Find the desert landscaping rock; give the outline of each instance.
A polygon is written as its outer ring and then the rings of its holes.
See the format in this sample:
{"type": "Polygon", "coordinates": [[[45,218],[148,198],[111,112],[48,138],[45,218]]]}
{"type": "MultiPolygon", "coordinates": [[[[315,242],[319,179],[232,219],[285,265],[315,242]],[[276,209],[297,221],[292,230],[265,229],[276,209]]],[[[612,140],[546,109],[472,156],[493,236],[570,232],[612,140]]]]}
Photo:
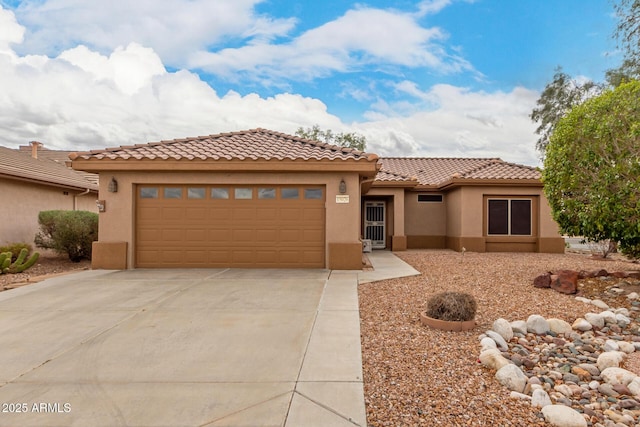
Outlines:
{"type": "Polygon", "coordinates": [[[501,384],[509,389],[509,390],[514,391],[521,393],[523,392],[527,383],[527,378],[520,368],[515,365],[511,364],[507,364],[501,368],[496,372],[496,378],[501,384]]]}
{"type": "Polygon", "coordinates": [[[549,324],[545,318],[539,315],[533,315],[529,316],[526,322],[527,326],[527,331],[537,334],[546,334],[550,329],[549,324]]]}
{"type": "MultiPolygon", "coordinates": [[[[603,261],[576,254],[563,255],[465,252],[464,257],[454,251],[427,250],[395,253],[423,274],[419,276],[361,284],[359,291],[365,402],[367,413],[367,425],[371,427],[398,426],[549,427],[539,407],[532,407],[534,389],[540,389],[552,395],[555,382],[566,384],[562,377],[578,364],[596,365],[603,341],[616,335],[625,342],[634,342],[636,320],[640,313],[632,310],[632,301],[624,295],[609,295],[607,287],[616,285],[617,280],[605,281],[596,278],[591,288],[585,287],[586,280],[579,280],[578,295],[588,301],[582,302],[570,295],[532,286],[531,281],[542,272],[569,269],[584,271],[640,269],[638,265],[616,260],[603,261]],[[632,324],[614,333],[607,325],[602,330],[538,335],[514,330],[514,337],[509,342],[508,357],[518,354],[523,364],[519,367],[528,378],[526,394],[532,399],[512,398],[510,391],[496,380],[495,371],[478,363],[481,342],[478,337],[492,328],[494,320],[502,318],[512,322],[523,322],[532,314],[564,320],[570,324],[577,318],[600,310],[589,302],[599,299],[616,308],[625,307],[630,309],[632,324]],[[443,291],[467,292],[474,296],[478,304],[477,327],[470,332],[453,332],[435,331],[420,324],[419,315],[430,296],[443,291]],[[556,381],[547,375],[555,369],[560,375],[556,381]],[[565,345],[555,344],[554,339],[565,340],[565,345]]],[[[619,407],[617,402],[636,397],[620,395],[613,403],[590,387],[591,383],[603,383],[598,371],[590,380],[578,385],[583,391],[570,397],[561,396],[574,410],[581,411],[592,427],[610,427],[616,424],[604,415],[605,410],[631,415],[640,408],[619,407]],[[592,396],[582,397],[588,391],[592,396]]],[[[631,367],[639,353],[633,352],[619,366],[636,373],[631,367]]],[[[550,396],[552,405],[559,402],[550,396]]],[[[626,387],[632,390],[633,382],[626,387]]]]}
{"type": "Polygon", "coordinates": [[[582,415],[576,411],[564,405],[549,405],[542,408],[542,412],[546,421],[550,423],[552,426],[559,427],[587,427],[588,425],[586,421],[582,415]]]}
{"type": "Polygon", "coordinates": [[[492,330],[499,334],[506,342],[513,338],[514,332],[511,325],[509,321],[504,319],[500,318],[494,321],[492,328],[492,330]]]}
{"type": "MultiPolygon", "coordinates": [[[[526,323],[528,332],[524,334],[512,330],[513,338],[507,341],[508,350],[493,349],[481,352],[480,359],[483,366],[496,371],[495,376],[498,382],[511,392],[510,397],[524,402],[530,401],[532,408],[541,408],[545,420],[555,426],[591,426],[602,427],[622,425],[640,425],[640,378],[637,373],[620,367],[627,355],[635,353],[636,344],[625,340],[637,339],[637,327],[631,331],[625,330],[628,325],[619,323],[619,317],[629,313],[625,307],[605,313],[585,313],[584,318],[578,317],[569,330],[557,319],[546,319],[539,315],[530,315],[526,323]],[[538,327],[539,333],[535,333],[536,325],[544,325],[544,321],[553,326],[559,326],[565,332],[559,333],[550,328],[538,327]],[[623,347],[627,352],[619,351],[623,347]]],[[[503,336],[511,335],[504,328],[518,323],[501,318],[493,322],[493,328],[500,330],[503,336]]]]}

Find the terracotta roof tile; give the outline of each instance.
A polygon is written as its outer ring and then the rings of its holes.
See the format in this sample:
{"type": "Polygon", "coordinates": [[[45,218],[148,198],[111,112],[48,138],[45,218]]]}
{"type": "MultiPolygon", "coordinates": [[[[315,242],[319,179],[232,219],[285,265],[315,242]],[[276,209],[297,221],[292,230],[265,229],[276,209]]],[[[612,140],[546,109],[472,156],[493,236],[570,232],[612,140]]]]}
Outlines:
{"type": "Polygon", "coordinates": [[[381,158],[382,166],[381,170],[376,177],[376,180],[385,181],[393,180],[388,174],[389,172],[405,176],[415,176],[421,186],[440,186],[453,179],[465,179],[476,180],[480,179],[495,180],[516,180],[520,179],[539,180],[541,176],[537,168],[505,162],[497,158],[399,158],[381,158]]]}
{"type": "Polygon", "coordinates": [[[229,160],[356,160],[374,161],[379,158],[375,155],[356,150],[305,139],[264,129],[252,129],[252,130],[170,140],[150,143],[97,150],[77,154],[77,158],[88,159],[125,159],[144,159],[207,160],[211,159],[216,160],[224,159],[229,160]]]}
{"type": "Polygon", "coordinates": [[[37,159],[31,157],[30,153],[27,153],[12,149],[0,146],[0,175],[39,182],[45,185],[51,185],[75,188],[84,190],[89,189],[97,191],[98,187],[96,181],[91,181],[85,178],[85,174],[74,171],[63,164],[41,156],[37,159]]]}

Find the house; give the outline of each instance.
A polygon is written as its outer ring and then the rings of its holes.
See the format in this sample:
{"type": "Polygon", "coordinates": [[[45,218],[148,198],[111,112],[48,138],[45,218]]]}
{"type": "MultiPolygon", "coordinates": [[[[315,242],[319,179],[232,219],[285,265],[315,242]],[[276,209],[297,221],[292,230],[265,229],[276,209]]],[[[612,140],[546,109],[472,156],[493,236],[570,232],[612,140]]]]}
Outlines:
{"type": "Polygon", "coordinates": [[[0,246],[13,242],[32,243],[38,230],[38,215],[40,211],[60,209],[65,210],[82,210],[97,211],[96,203],[98,192],[97,175],[84,174],[73,170],[62,162],[50,159],[49,155],[60,157],[60,153],[53,150],[43,150],[41,143],[33,142],[29,151],[0,147],[0,207],[3,219],[0,223],[0,246]]]}
{"type": "Polygon", "coordinates": [[[504,162],[498,159],[436,159],[388,158],[262,129],[242,131],[71,154],[73,169],[100,174],[100,203],[99,242],[94,242],[93,268],[118,268],[207,267],[360,269],[362,265],[362,239],[369,240],[375,248],[386,248],[396,251],[412,248],[446,248],[475,251],[511,251],[564,252],[564,245],[543,194],[539,172],[533,168],[504,162]]]}

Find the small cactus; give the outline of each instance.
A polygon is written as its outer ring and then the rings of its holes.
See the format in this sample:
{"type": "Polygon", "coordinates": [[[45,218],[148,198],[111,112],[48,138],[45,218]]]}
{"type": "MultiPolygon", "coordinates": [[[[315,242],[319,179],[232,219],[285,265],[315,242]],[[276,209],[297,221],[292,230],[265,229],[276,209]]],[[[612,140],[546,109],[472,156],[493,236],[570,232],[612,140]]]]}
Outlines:
{"type": "Polygon", "coordinates": [[[5,253],[0,253],[0,274],[4,273],[4,270],[8,268],[10,266],[11,262],[12,255],[11,252],[3,252],[5,253]]]}
{"type": "Polygon", "coordinates": [[[38,251],[33,254],[27,260],[28,250],[29,249],[23,248],[15,262],[11,263],[11,252],[0,254],[0,273],[4,274],[7,273],[20,273],[26,270],[35,264],[39,257],[38,251]]]}

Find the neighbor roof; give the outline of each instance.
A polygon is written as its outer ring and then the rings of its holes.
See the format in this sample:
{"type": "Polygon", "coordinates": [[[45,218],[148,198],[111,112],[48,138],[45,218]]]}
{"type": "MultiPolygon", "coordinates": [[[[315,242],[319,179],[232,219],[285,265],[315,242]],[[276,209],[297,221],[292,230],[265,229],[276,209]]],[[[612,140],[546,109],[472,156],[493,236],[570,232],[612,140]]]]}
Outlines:
{"type": "Polygon", "coordinates": [[[535,168],[518,164],[506,162],[498,158],[417,158],[385,157],[380,159],[382,166],[376,177],[376,181],[389,182],[398,180],[405,181],[407,177],[414,177],[417,181],[418,185],[439,188],[455,182],[485,180],[512,180],[540,181],[541,173],[535,168]],[[400,179],[393,176],[398,175],[400,179]]]}
{"type": "Polygon", "coordinates": [[[378,160],[377,155],[356,150],[323,143],[264,129],[259,128],[250,130],[164,141],[105,149],[73,154],[71,159],[98,160],[106,159],[115,160],[126,160],[130,159],[145,160],[262,160],[362,160],[370,162],[378,160]]]}
{"type": "Polygon", "coordinates": [[[0,146],[0,176],[43,184],[67,188],[84,190],[88,189],[97,191],[98,187],[96,183],[88,180],[80,173],[73,170],[62,164],[47,158],[40,158],[36,159],[20,151],[0,146]]]}

